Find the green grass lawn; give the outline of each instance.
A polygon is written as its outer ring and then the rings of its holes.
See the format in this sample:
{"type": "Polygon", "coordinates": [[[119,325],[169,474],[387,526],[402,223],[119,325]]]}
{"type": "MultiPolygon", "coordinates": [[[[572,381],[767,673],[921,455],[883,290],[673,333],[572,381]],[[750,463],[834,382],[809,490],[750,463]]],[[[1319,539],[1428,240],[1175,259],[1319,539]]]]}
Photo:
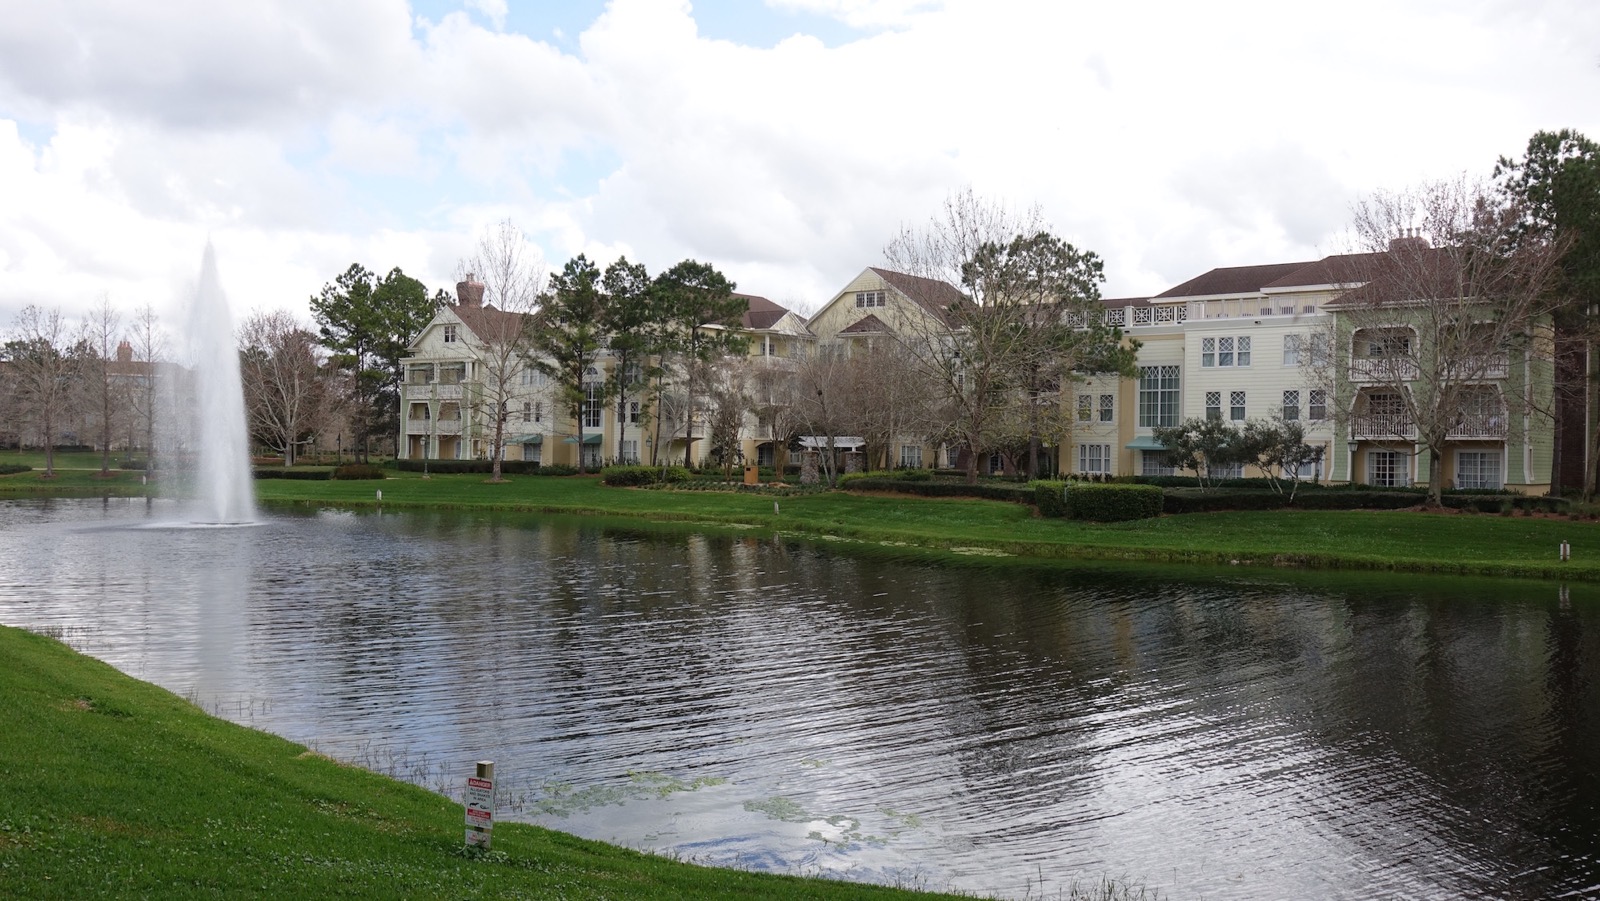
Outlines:
{"type": "Polygon", "coordinates": [[[698,867],[521,824],[497,824],[492,853],[473,859],[463,854],[463,808],[432,792],[326,759],[284,739],[212,718],[165,690],[135,680],[42,636],[0,626],[0,838],[0,898],[158,897],[163,898],[496,897],[559,898],[895,898],[913,894],[880,887],[698,867]]]}
{"type": "MultiPolygon", "coordinates": [[[[1600,524],[1564,518],[1400,511],[1261,511],[1191,514],[1112,525],[1038,518],[1027,506],[994,501],[873,496],[828,492],[781,498],[728,492],[642,490],[605,487],[594,477],[509,476],[497,485],[482,475],[422,475],[406,472],[382,481],[257,481],[257,495],[264,504],[376,506],[378,490],[385,508],[490,509],[622,517],[649,521],[848,540],[857,547],[914,555],[1123,560],[1378,570],[1600,581],[1600,524]],[[1560,563],[1557,550],[1562,541],[1571,543],[1573,560],[1560,563]]],[[[60,455],[58,477],[46,481],[33,472],[0,477],[0,496],[138,494],[158,489],[140,484],[141,473],[113,471],[110,480],[98,475],[98,455],[60,455]]]]}

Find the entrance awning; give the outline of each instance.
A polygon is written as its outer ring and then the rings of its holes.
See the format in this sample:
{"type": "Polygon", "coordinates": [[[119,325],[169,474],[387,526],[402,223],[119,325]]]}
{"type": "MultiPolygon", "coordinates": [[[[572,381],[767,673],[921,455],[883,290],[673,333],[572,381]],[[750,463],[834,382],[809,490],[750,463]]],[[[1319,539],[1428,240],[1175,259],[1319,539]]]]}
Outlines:
{"type": "Polygon", "coordinates": [[[513,438],[507,443],[516,444],[529,444],[538,445],[542,444],[544,435],[540,434],[528,435],[513,438]]]}
{"type": "MultiPolygon", "coordinates": [[[[602,440],[602,435],[598,433],[584,435],[582,442],[583,445],[599,445],[602,440]]],[[[573,437],[567,437],[562,440],[568,444],[575,444],[579,443],[577,438],[573,437]]]]}
{"type": "MultiPolygon", "coordinates": [[[[848,451],[857,449],[865,444],[865,439],[861,437],[847,436],[836,436],[832,438],[834,449],[848,451]]],[[[828,436],[801,436],[800,441],[801,446],[806,449],[819,450],[828,448],[828,436]]]]}
{"type": "Polygon", "coordinates": [[[1146,451],[1165,451],[1169,449],[1167,447],[1152,436],[1139,436],[1124,446],[1127,449],[1146,451]]]}

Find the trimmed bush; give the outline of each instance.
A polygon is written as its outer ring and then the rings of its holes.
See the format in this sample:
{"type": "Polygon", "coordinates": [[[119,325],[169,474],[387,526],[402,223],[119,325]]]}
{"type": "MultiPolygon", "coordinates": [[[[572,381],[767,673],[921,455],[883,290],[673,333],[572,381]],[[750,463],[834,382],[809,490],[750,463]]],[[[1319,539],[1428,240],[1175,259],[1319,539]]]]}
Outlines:
{"type": "Polygon", "coordinates": [[[1065,496],[1066,482],[1042,480],[1029,483],[1034,493],[1034,503],[1042,516],[1053,518],[1063,518],[1069,513],[1065,496]]]}
{"type": "Polygon", "coordinates": [[[1158,517],[1163,511],[1164,502],[1162,489],[1155,486],[1108,483],[1075,482],[1066,484],[1065,501],[1069,518],[1100,522],[1117,522],[1158,517]]]}
{"type": "MultiPolygon", "coordinates": [[[[396,468],[402,471],[447,474],[470,474],[475,473],[488,474],[492,472],[492,463],[488,460],[427,460],[406,459],[395,461],[396,468]]],[[[538,462],[503,460],[501,464],[502,474],[566,476],[578,474],[577,468],[559,464],[542,464],[538,462]]]]}
{"type": "Polygon", "coordinates": [[[932,474],[929,470],[923,469],[906,469],[898,472],[896,477],[904,481],[924,482],[932,480],[932,474]]]}
{"type": "Polygon", "coordinates": [[[339,466],[332,471],[331,478],[337,480],[381,480],[387,478],[387,474],[383,468],[377,465],[371,464],[356,463],[339,466]]]}
{"type": "Polygon", "coordinates": [[[279,467],[273,468],[260,468],[253,470],[254,478],[260,480],[274,479],[285,480],[328,480],[332,478],[333,474],[331,470],[319,469],[286,469],[279,467]]]}
{"type": "Polygon", "coordinates": [[[616,465],[605,467],[601,472],[601,480],[605,485],[620,487],[634,487],[665,483],[678,483],[687,482],[690,478],[689,470],[681,466],[660,467],[641,465],[616,465]]]}
{"type": "Polygon", "coordinates": [[[31,471],[32,467],[27,465],[13,464],[0,465],[0,476],[16,474],[31,471]]]}

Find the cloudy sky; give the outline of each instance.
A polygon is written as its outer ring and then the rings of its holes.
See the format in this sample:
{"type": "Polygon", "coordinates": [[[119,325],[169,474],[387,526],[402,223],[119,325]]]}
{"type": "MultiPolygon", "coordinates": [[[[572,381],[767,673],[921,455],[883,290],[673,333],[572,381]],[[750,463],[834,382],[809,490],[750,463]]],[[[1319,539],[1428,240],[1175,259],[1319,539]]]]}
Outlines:
{"type": "Polygon", "coordinates": [[[0,1],[0,332],[27,302],[78,314],[106,296],[119,308],[174,311],[211,239],[234,310],[306,309],[306,298],[355,261],[381,273],[397,265],[434,288],[446,287],[485,227],[509,216],[553,267],[580,251],[604,262],[624,254],[657,272],[686,257],[714,263],[747,291],[811,312],[880,255],[901,224],[925,221],[951,191],[966,187],[1019,208],[1037,204],[1058,233],[1106,259],[1106,296],[1151,295],[1215,266],[1311,259],[1333,250],[1356,198],[1465,172],[1488,175],[1498,155],[1520,155],[1535,130],[1571,127],[1600,139],[1600,4],[1589,0],[1350,0],[1341,4],[948,0],[338,0],[0,1]]]}

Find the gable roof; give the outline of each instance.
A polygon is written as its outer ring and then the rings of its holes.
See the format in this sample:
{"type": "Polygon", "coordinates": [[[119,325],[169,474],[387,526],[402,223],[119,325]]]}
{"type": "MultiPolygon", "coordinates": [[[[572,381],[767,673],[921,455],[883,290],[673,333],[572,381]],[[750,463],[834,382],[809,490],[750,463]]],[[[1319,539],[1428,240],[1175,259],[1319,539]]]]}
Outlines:
{"type": "Polygon", "coordinates": [[[1311,264],[1311,260],[1299,262],[1235,267],[1224,267],[1211,270],[1157,295],[1156,300],[1203,296],[1221,296],[1259,293],[1266,286],[1311,264]]]}
{"type": "Polygon", "coordinates": [[[734,296],[745,300],[747,307],[741,318],[742,325],[748,329],[758,330],[771,328],[790,311],[786,308],[761,296],[735,293],[734,296]]]}
{"type": "Polygon", "coordinates": [[[1330,255],[1300,268],[1263,286],[1264,289],[1282,289],[1286,288],[1333,285],[1343,285],[1358,281],[1363,281],[1377,260],[1384,255],[1380,253],[1359,253],[1330,255]]]}
{"type": "Polygon", "coordinates": [[[949,319],[948,308],[967,301],[966,295],[953,286],[941,280],[906,274],[870,266],[868,270],[879,276],[888,285],[915,302],[930,314],[947,323],[949,319]]]}
{"type": "Polygon", "coordinates": [[[885,333],[889,331],[886,325],[876,316],[871,313],[840,331],[840,335],[853,334],[885,333]]]}

